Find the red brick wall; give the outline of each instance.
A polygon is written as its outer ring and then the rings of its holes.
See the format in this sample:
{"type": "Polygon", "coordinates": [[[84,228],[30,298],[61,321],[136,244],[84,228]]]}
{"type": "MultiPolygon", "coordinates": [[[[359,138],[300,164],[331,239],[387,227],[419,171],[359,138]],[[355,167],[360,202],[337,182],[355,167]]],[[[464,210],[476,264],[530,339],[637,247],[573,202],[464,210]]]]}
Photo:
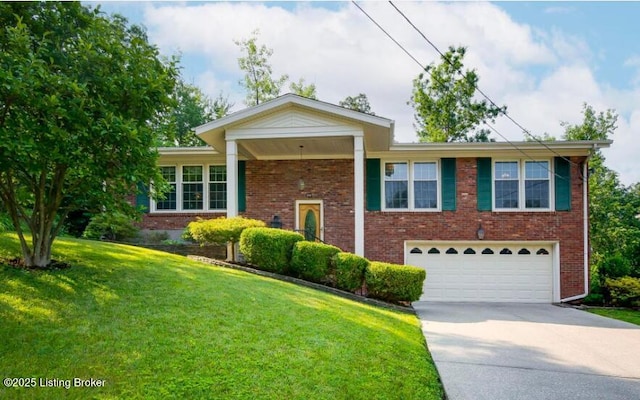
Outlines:
{"type": "Polygon", "coordinates": [[[187,226],[189,222],[196,220],[199,217],[205,219],[219,218],[227,215],[223,212],[221,213],[158,213],[144,214],[141,223],[139,224],[141,229],[160,230],[172,230],[183,229],[187,226]]]}
{"type": "Polygon", "coordinates": [[[353,160],[320,160],[258,161],[246,161],[247,206],[245,216],[262,220],[268,223],[276,215],[280,215],[284,229],[295,229],[296,200],[323,200],[324,212],[324,241],[337,246],[346,251],[354,252],[354,175],[353,160]],[[301,191],[298,187],[298,181],[302,176],[306,187],[301,191]]]}
{"type": "Polygon", "coordinates": [[[381,260],[399,263],[404,263],[404,240],[477,240],[476,233],[480,222],[485,229],[485,241],[523,240],[560,241],[560,269],[561,299],[580,294],[584,291],[583,240],[583,185],[579,164],[584,159],[580,157],[574,157],[572,168],[572,197],[571,212],[477,212],[476,158],[467,158],[457,159],[457,186],[456,211],[431,212],[375,212],[365,211],[365,256],[370,259],[381,260]]]}

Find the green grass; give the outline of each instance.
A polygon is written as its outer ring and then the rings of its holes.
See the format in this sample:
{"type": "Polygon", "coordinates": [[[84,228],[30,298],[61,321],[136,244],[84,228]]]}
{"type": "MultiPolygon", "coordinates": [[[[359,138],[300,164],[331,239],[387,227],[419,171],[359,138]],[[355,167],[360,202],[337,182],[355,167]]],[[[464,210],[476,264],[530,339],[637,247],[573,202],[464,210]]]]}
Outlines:
{"type": "MultiPolygon", "coordinates": [[[[198,263],[181,257],[139,248],[72,239],[57,239],[54,245],[54,258],[72,263],[73,267],[62,271],[27,271],[0,265],[0,368],[3,378],[31,377],[49,379],[93,378],[106,380],[104,388],[0,388],[0,398],[193,399],[442,399],[443,391],[415,316],[362,304],[311,289],[242,272],[198,263]]],[[[0,233],[0,257],[19,256],[18,242],[14,234],[0,233]]]]}
{"type": "Polygon", "coordinates": [[[640,310],[622,309],[596,308],[589,308],[588,311],[599,315],[620,320],[628,322],[633,324],[640,325],[640,310]]]}

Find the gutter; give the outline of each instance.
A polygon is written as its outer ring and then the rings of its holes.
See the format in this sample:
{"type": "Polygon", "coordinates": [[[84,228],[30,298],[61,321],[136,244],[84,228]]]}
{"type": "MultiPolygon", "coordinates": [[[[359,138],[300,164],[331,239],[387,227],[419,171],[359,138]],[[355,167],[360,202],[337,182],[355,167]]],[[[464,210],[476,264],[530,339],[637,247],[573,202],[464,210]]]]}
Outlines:
{"type": "Polygon", "coordinates": [[[592,151],[590,153],[583,164],[583,169],[582,174],[585,180],[583,187],[583,253],[584,275],[584,292],[578,295],[562,299],[561,302],[567,302],[585,298],[589,293],[590,282],[589,281],[589,230],[588,195],[588,170],[587,166],[589,160],[593,154],[598,148],[597,144],[593,143],[592,151]]]}

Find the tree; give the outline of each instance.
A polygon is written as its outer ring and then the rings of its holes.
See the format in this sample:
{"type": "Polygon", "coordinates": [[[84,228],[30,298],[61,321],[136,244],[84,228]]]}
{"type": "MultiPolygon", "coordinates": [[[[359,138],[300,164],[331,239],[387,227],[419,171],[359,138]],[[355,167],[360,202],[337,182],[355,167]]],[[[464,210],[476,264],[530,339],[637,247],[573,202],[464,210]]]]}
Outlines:
{"type": "MultiPolygon", "coordinates": [[[[592,261],[596,268],[596,272],[605,273],[603,268],[613,260],[621,259],[630,265],[635,275],[640,275],[640,260],[637,256],[640,252],[640,221],[635,217],[640,209],[640,194],[637,187],[625,187],[619,180],[617,173],[606,166],[604,157],[600,151],[596,149],[589,162],[590,171],[588,180],[590,197],[589,204],[590,239],[592,250],[592,261]]],[[[583,116],[582,123],[574,125],[564,122],[560,123],[565,129],[563,140],[607,140],[615,132],[618,115],[613,109],[597,113],[590,105],[584,104],[582,112],[583,116]]]]}
{"type": "Polygon", "coordinates": [[[129,26],[122,16],[106,16],[97,9],[88,8],[78,3],[26,2],[0,4],[0,197],[19,237],[25,265],[31,267],[45,267],[51,262],[51,246],[69,212],[76,210],[123,210],[133,214],[133,206],[127,206],[126,198],[136,190],[137,183],[154,179],[160,187],[163,182],[156,166],[157,152],[153,149],[156,142],[153,123],[170,103],[177,73],[176,60],[162,59],[156,47],[149,44],[144,29],[135,25],[129,26]],[[21,228],[21,221],[28,226],[31,237],[21,228]]]}
{"type": "Polygon", "coordinates": [[[356,96],[348,96],[343,100],[339,102],[339,106],[353,110],[365,113],[372,115],[375,115],[375,113],[371,111],[371,107],[368,99],[366,94],[361,93],[356,96]]]}
{"type": "Polygon", "coordinates": [[[298,83],[292,82],[290,85],[290,89],[292,93],[308,98],[312,99],[317,100],[316,88],[315,84],[311,84],[307,85],[304,84],[305,80],[304,78],[300,78],[298,83]]]}
{"type": "Polygon", "coordinates": [[[451,48],[442,56],[440,64],[431,63],[413,82],[412,96],[409,103],[414,107],[417,133],[421,141],[432,142],[481,141],[489,141],[489,130],[476,128],[487,121],[494,122],[497,116],[506,111],[506,106],[498,107],[485,100],[479,101],[474,99],[479,78],[475,70],[467,70],[462,74],[463,62],[466,51],[465,47],[451,48]]]}
{"type": "Polygon", "coordinates": [[[203,93],[198,87],[179,80],[172,95],[175,104],[161,118],[157,127],[160,146],[179,146],[188,147],[205,145],[204,141],[195,135],[193,128],[200,125],[227,115],[233,104],[229,103],[228,99],[221,94],[213,100],[203,93]]]}
{"type": "Polygon", "coordinates": [[[281,88],[288,79],[288,75],[284,75],[276,79],[272,78],[272,69],[269,63],[269,57],[273,54],[273,50],[268,48],[264,45],[258,46],[257,41],[257,37],[260,31],[256,30],[252,32],[252,37],[241,41],[235,41],[235,44],[239,46],[244,55],[237,59],[240,68],[245,74],[243,79],[239,82],[248,92],[244,103],[248,106],[253,106],[272,99],[280,95],[281,88]]]}

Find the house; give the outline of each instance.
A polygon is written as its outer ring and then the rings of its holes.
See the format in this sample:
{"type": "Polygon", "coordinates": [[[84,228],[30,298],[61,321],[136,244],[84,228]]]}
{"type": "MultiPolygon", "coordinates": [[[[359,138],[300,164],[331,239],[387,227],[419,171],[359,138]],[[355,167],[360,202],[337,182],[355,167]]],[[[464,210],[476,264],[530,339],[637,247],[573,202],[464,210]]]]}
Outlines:
{"type": "Polygon", "coordinates": [[[450,301],[564,302],[582,298],[588,293],[589,263],[587,161],[593,149],[609,147],[610,141],[551,142],[425,143],[395,144],[393,121],[326,103],[289,94],[195,128],[209,148],[160,148],[160,169],[174,190],[163,200],[140,199],[149,209],[142,222],[144,229],[181,230],[195,217],[244,216],[270,222],[277,216],[285,229],[304,229],[312,226],[317,237],[344,250],[377,260],[421,266],[427,270],[423,300],[450,301]]]}

